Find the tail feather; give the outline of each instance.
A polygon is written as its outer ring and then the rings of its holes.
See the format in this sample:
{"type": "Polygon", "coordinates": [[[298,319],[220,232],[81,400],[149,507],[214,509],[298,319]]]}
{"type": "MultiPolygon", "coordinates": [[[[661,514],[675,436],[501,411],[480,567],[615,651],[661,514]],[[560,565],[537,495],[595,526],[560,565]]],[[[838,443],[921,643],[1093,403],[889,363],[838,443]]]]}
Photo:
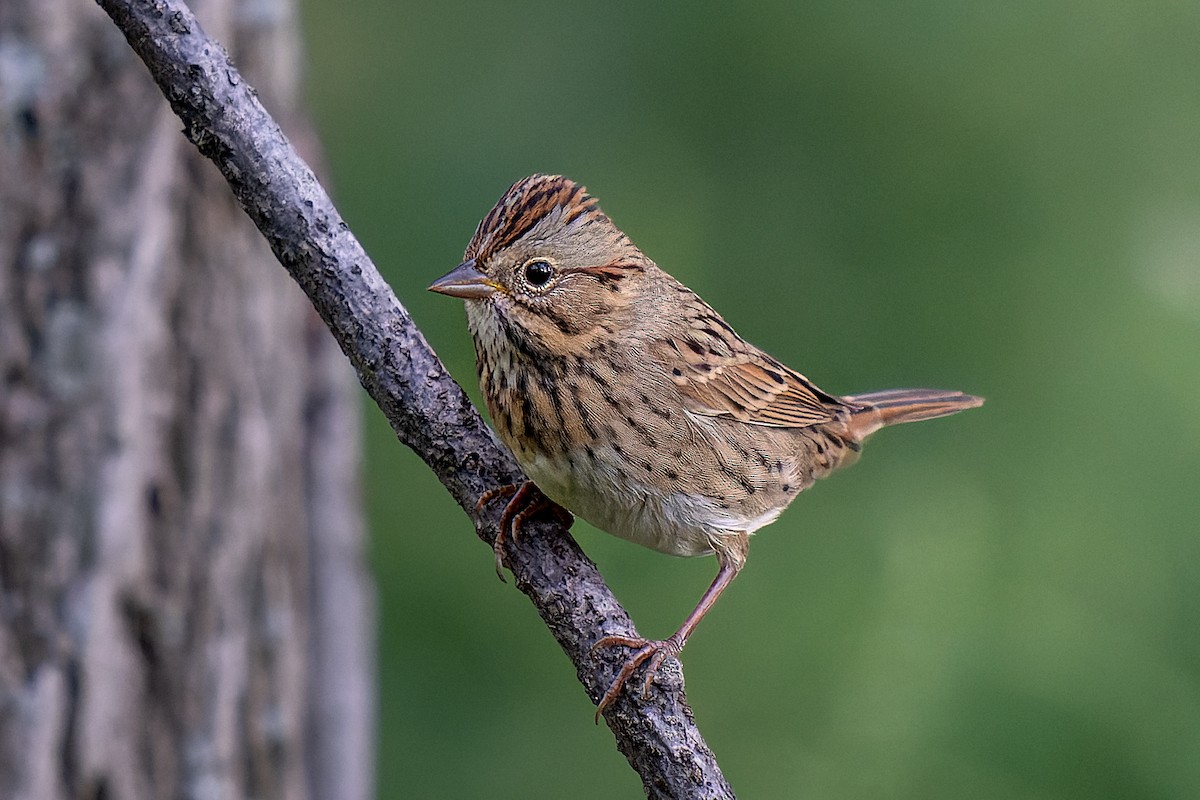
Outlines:
{"type": "Polygon", "coordinates": [[[985,399],[960,392],[932,389],[894,389],[849,396],[841,398],[850,405],[862,407],[851,413],[849,424],[851,434],[860,441],[872,433],[885,426],[902,423],[925,420],[953,414],[982,405],[985,399]]]}

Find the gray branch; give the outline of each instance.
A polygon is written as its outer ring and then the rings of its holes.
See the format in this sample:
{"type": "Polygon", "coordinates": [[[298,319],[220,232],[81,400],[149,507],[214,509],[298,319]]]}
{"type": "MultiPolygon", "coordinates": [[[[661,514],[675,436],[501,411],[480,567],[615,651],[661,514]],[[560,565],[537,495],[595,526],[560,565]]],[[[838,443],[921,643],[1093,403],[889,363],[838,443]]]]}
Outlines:
{"type": "MultiPolygon", "coordinates": [[[[294,280],[302,287],[356,369],[363,386],[385,414],[401,442],[413,449],[430,467],[474,523],[481,539],[489,543],[494,539],[500,508],[490,508],[476,516],[474,503],[485,490],[524,479],[513,458],[499,444],[432,350],[337,212],[325,191],[234,67],[224,49],[204,33],[186,5],[178,0],[98,0],[142,59],[183,124],[186,137],[222,172],[237,198],[294,280]]],[[[548,522],[528,525],[511,560],[517,587],[528,596],[575,668],[580,681],[595,704],[621,665],[623,651],[613,648],[592,656],[590,646],[606,634],[634,635],[631,621],[596,569],[565,530],[548,522]]],[[[647,698],[629,690],[604,714],[618,747],[641,777],[649,797],[733,797],[714,756],[702,738],[683,693],[681,671],[672,662],[660,672],[647,698]]],[[[481,580],[491,576],[490,558],[480,558],[481,580]]]]}

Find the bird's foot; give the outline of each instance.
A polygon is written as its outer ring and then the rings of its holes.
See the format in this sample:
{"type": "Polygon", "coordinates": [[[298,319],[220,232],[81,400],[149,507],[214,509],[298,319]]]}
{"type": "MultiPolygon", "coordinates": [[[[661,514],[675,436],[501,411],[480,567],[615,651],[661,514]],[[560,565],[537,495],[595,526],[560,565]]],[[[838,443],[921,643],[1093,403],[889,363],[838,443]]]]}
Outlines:
{"type": "Polygon", "coordinates": [[[497,575],[504,583],[503,570],[505,563],[504,547],[507,541],[517,544],[521,527],[528,519],[541,512],[546,511],[565,528],[569,529],[575,520],[571,513],[545,496],[532,481],[526,481],[520,484],[510,484],[492,489],[481,495],[474,508],[477,517],[484,508],[498,498],[509,498],[500,518],[497,534],[493,543],[497,575]]]}
{"type": "Polygon", "coordinates": [[[631,637],[612,635],[604,637],[595,643],[591,649],[593,654],[603,648],[620,646],[634,649],[598,704],[594,719],[597,724],[602,713],[619,695],[626,683],[637,669],[648,660],[642,690],[643,698],[648,697],[650,684],[663,661],[670,656],[677,657],[687,641],[677,634],[665,640],[648,640],[638,637],[631,637]]]}

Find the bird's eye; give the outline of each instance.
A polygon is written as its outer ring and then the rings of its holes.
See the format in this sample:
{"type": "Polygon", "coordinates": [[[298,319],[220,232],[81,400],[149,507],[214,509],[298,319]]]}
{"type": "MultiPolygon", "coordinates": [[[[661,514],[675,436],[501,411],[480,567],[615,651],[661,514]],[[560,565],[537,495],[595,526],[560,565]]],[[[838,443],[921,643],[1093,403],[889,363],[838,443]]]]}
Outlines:
{"type": "Polygon", "coordinates": [[[551,264],[543,259],[529,261],[524,268],[524,275],[525,279],[530,286],[537,287],[543,286],[550,281],[554,274],[554,270],[551,264]]]}

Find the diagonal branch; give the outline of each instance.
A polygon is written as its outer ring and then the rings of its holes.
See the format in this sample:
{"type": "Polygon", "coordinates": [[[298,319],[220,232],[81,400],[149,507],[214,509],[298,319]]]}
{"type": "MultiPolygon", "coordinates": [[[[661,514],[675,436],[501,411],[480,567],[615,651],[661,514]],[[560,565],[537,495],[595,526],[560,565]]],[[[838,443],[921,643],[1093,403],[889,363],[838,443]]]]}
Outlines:
{"type": "MultiPolygon", "coordinates": [[[[332,205],[330,199],[230,61],[224,49],[206,35],[181,0],[97,0],[126,36],[183,122],[185,135],[224,175],[241,205],[268,241],[277,258],[302,287],[356,369],[363,386],[386,415],[401,442],[413,449],[430,467],[472,519],[481,538],[490,543],[495,537],[498,508],[474,515],[474,503],[486,489],[523,480],[515,461],[496,441],[458,385],[454,382],[332,205]]],[[[593,656],[589,647],[606,634],[633,635],[632,624],[594,566],[564,529],[549,523],[530,523],[512,559],[516,584],[529,598],[568,657],[590,698],[596,703],[623,662],[623,654],[612,649],[593,656]]],[[[666,667],[651,687],[648,699],[628,690],[605,714],[618,746],[641,777],[649,797],[733,797],[732,792],[700,734],[682,691],[682,673],[666,667]]]]}

